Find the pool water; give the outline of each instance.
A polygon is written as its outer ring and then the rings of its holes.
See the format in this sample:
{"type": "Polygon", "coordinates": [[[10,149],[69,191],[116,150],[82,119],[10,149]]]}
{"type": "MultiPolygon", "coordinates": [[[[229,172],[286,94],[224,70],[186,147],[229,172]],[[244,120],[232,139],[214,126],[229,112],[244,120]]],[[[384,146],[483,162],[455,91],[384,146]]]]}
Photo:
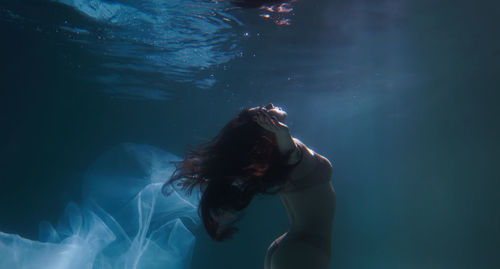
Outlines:
{"type": "MultiPolygon", "coordinates": [[[[413,1],[407,0],[311,1],[301,0],[265,8],[243,9],[224,1],[178,0],[106,0],[5,0],[0,3],[0,77],[2,85],[0,92],[0,231],[36,240],[38,236],[38,224],[42,221],[56,222],[69,202],[82,203],[82,191],[88,171],[104,153],[124,143],[148,145],[182,157],[185,149],[215,135],[220,128],[241,109],[271,102],[286,109],[292,134],[314,150],[330,159],[335,167],[332,181],[337,193],[337,208],[334,232],[332,268],[499,268],[500,226],[500,189],[498,165],[500,153],[499,99],[500,39],[498,32],[500,5],[495,1],[413,1]]],[[[240,231],[231,242],[215,243],[200,229],[197,233],[191,268],[261,268],[267,246],[288,228],[288,219],[277,196],[255,198],[239,225],[240,231]]]]}

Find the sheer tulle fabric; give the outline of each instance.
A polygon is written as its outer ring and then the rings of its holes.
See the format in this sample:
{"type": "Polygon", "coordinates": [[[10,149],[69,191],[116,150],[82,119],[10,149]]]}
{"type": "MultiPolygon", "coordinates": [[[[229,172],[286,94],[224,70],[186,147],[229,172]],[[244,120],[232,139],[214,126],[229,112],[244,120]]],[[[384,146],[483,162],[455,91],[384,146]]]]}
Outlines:
{"type": "Polygon", "coordinates": [[[168,161],[179,160],[176,156],[148,145],[124,144],[115,148],[98,159],[87,173],[84,190],[85,202],[81,205],[71,203],[67,207],[64,215],[55,227],[45,221],[40,224],[39,241],[34,241],[12,234],[0,233],[0,268],[19,269],[38,269],[42,268],[59,269],[149,269],[162,268],[177,269],[189,267],[195,242],[193,231],[201,224],[197,214],[197,209],[200,193],[194,189],[192,196],[187,196],[176,187],[170,190],[171,194],[165,197],[161,192],[162,183],[170,176],[175,168],[168,161]]]}

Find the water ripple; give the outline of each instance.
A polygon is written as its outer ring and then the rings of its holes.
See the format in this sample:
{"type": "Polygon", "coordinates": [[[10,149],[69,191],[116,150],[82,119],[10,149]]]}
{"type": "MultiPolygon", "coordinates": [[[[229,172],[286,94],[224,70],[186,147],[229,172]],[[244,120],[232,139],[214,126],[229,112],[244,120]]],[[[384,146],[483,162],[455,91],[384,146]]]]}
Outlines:
{"type": "Polygon", "coordinates": [[[244,24],[228,12],[230,8],[229,3],[222,1],[178,0],[142,0],[138,1],[124,0],[50,0],[32,8],[13,2],[6,8],[0,8],[0,19],[4,21],[28,23],[38,31],[48,35],[63,35],[65,40],[75,43],[100,60],[99,70],[85,79],[100,83],[105,91],[119,97],[166,99],[169,95],[168,85],[187,83],[200,88],[210,88],[216,81],[208,70],[231,60],[241,54],[240,42],[242,38],[237,29],[244,24]],[[133,86],[123,87],[128,82],[133,86]],[[150,81],[144,81],[146,76],[150,81]],[[142,87],[138,81],[143,81],[142,87]]]}

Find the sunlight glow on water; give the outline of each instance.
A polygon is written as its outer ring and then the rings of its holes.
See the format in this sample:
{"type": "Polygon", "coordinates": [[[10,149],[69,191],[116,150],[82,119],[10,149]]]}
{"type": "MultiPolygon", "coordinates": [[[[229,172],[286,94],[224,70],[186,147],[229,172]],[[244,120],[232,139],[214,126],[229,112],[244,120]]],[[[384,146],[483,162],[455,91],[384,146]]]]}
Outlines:
{"type": "Polygon", "coordinates": [[[294,15],[293,10],[294,10],[292,4],[298,1],[295,0],[290,1],[272,5],[265,5],[259,8],[265,13],[260,13],[260,17],[271,20],[277,25],[282,25],[287,26],[291,25],[291,21],[290,17],[294,15]]]}

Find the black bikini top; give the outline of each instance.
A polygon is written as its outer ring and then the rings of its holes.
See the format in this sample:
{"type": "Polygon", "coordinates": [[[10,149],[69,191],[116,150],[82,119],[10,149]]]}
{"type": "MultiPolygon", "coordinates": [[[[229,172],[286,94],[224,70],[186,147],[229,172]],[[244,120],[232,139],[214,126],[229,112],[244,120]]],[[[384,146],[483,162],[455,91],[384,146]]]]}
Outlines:
{"type": "MultiPolygon", "coordinates": [[[[315,160],[315,166],[310,174],[304,176],[293,180],[289,179],[285,184],[283,190],[281,191],[285,193],[290,192],[294,192],[306,189],[315,185],[319,183],[330,181],[332,174],[332,166],[329,160],[321,155],[314,152],[313,157],[315,160]]],[[[306,154],[305,152],[310,150],[307,147],[300,143],[298,144],[302,152],[302,155],[306,154]]]]}

